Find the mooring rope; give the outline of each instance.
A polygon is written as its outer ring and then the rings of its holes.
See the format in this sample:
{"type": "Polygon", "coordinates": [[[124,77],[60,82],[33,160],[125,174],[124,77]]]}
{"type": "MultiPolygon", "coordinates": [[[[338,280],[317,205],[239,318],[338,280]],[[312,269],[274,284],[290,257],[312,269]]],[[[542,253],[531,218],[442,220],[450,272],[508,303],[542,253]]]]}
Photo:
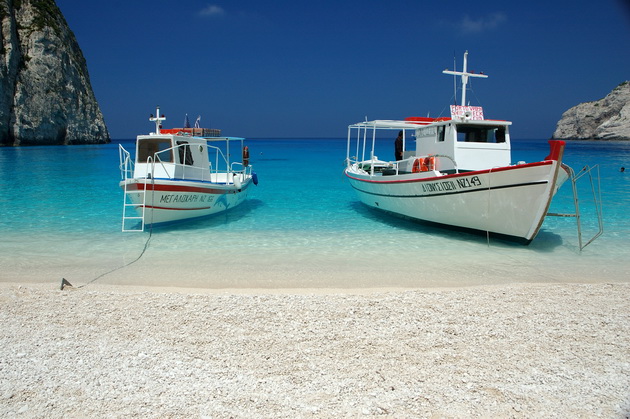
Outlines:
{"type": "MultiPolygon", "coordinates": [[[[151,237],[152,239],[153,221],[154,195],[152,192],[151,213],[151,219],[149,232],[149,236],[146,241],[144,245],[143,249],[139,256],[134,260],[130,262],[106,272],[96,277],[84,284],[75,288],[82,288],[88,285],[93,283],[99,279],[118,270],[122,269],[131,265],[141,259],[141,258],[145,253],[148,248],[151,237]]],[[[64,278],[62,278],[61,285],[60,289],[63,290],[66,285],[71,286],[73,285],[64,278]]],[[[155,180],[152,176],[152,191],[154,190],[155,180]]]]}
{"type": "MultiPolygon", "coordinates": [[[[146,241],[142,251],[138,257],[135,260],[113,269],[98,276],[84,284],[76,287],[77,288],[82,288],[88,285],[93,283],[99,279],[111,273],[129,266],[138,261],[143,256],[147,249],[152,236],[152,223],[149,232],[149,236],[146,241]]],[[[64,281],[68,282],[63,277],[61,287],[62,291],[64,287],[64,281]]]]}

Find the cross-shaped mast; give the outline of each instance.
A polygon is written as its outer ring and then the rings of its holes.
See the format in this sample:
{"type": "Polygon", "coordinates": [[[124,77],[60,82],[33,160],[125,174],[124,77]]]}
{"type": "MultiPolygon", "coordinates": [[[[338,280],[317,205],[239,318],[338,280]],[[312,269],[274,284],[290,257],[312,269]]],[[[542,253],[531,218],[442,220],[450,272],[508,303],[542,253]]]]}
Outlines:
{"type": "Polygon", "coordinates": [[[466,88],[468,81],[468,77],[474,77],[487,78],[488,76],[483,74],[467,73],[467,59],[468,51],[466,51],[464,55],[463,67],[463,71],[460,72],[456,71],[444,70],[443,73],[457,76],[461,76],[462,84],[462,89],[461,106],[466,106],[466,88]]]}
{"type": "Polygon", "coordinates": [[[160,134],[161,122],[167,119],[164,115],[160,116],[160,109],[158,105],[156,111],[156,116],[151,115],[149,119],[150,121],[154,121],[156,125],[156,129],[155,133],[159,135],[160,134]]]}

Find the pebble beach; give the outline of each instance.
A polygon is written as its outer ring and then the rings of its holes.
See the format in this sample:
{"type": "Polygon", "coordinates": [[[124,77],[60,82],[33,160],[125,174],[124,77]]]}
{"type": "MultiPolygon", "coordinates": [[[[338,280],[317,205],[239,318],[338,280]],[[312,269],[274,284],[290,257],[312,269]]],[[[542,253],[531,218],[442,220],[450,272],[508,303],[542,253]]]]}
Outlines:
{"type": "Polygon", "coordinates": [[[254,289],[220,290],[93,285],[60,289],[60,284],[0,282],[0,347],[0,417],[93,418],[165,418],[428,417],[434,418],[473,417],[586,417],[625,418],[630,416],[630,283],[550,284],[509,284],[456,288],[320,290],[254,289]]]}

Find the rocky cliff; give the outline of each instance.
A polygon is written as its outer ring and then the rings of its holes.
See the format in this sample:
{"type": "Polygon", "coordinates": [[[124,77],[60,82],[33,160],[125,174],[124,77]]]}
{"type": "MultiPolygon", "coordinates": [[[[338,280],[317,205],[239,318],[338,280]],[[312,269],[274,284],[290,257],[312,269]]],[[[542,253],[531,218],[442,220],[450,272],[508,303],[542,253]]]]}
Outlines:
{"type": "Polygon", "coordinates": [[[0,0],[0,146],[105,143],[110,141],[103,117],[91,87],[86,63],[75,37],[53,0],[0,0]]]}
{"type": "Polygon", "coordinates": [[[562,116],[553,135],[553,139],[580,140],[630,140],[630,82],[626,81],[618,86],[604,98],[599,100],[580,104],[566,111],[562,116]]]}

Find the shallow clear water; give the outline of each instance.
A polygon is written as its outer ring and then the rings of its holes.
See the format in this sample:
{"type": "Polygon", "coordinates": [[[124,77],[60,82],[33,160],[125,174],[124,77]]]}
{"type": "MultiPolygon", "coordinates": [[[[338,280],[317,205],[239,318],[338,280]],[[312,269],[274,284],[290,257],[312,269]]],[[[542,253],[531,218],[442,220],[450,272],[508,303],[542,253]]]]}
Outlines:
{"type": "MultiPolygon", "coordinates": [[[[402,287],[489,284],[510,282],[626,280],[630,275],[626,242],[630,229],[625,213],[630,209],[630,172],[620,173],[620,166],[630,167],[630,143],[569,142],[564,159],[577,173],[583,166],[599,164],[605,227],[605,234],[580,253],[574,218],[547,217],[540,235],[528,246],[512,244],[417,223],[372,210],[360,204],[342,174],[346,148],[345,139],[256,139],[248,141],[253,165],[260,181],[247,202],[227,213],[185,223],[153,229],[152,233],[121,233],[122,193],[118,186],[118,143],[95,146],[0,148],[0,238],[0,281],[58,281],[62,276],[81,284],[97,279],[99,283],[217,287],[402,287]]],[[[513,161],[537,161],[548,154],[547,141],[513,142],[513,161]]],[[[580,182],[584,237],[595,233],[596,219],[585,186],[589,186],[587,177],[580,182]]],[[[570,183],[565,184],[553,201],[551,212],[574,212],[570,183]]],[[[133,141],[121,141],[127,149],[133,149],[133,141]]]]}

